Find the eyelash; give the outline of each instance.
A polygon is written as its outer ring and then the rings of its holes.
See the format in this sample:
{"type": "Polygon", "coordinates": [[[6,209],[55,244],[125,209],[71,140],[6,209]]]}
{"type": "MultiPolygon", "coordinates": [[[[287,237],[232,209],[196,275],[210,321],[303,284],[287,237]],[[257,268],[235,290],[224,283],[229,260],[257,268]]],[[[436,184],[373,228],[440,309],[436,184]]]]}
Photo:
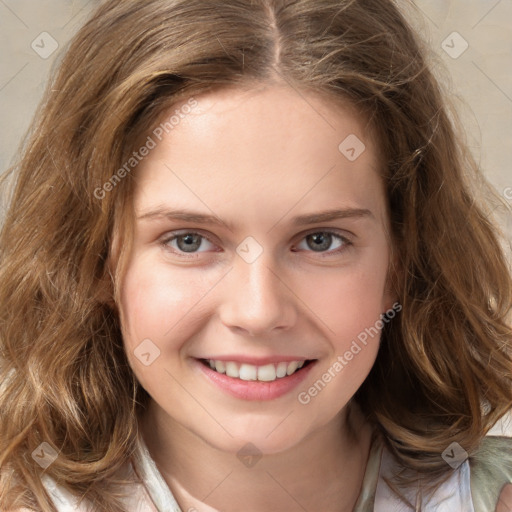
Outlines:
{"type": "MultiPolygon", "coordinates": [[[[197,231],[188,231],[182,230],[178,232],[174,232],[160,241],[164,249],[180,257],[188,259],[197,259],[202,252],[209,252],[207,251],[192,252],[187,253],[170,247],[170,243],[180,237],[187,235],[197,235],[214,245],[216,244],[214,243],[209,236],[197,231]]],[[[301,242],[311,235],[318,234],[324,234],[331,235],[334,239],[339,240],[343,244],[341,247],[334,250],[324,251],[315,251],[311,250],[305,251],[315,254],[315,253],[322,257],[327,257],[339,254],[347,250],[351,246],[353,245],[349,239],[339,234],[338,232],[326,229],[321,229],[308,232],[301,236],[300,242],[301,242]]],[[[296,253],[300,251],[292,251],[296,253]]]]}

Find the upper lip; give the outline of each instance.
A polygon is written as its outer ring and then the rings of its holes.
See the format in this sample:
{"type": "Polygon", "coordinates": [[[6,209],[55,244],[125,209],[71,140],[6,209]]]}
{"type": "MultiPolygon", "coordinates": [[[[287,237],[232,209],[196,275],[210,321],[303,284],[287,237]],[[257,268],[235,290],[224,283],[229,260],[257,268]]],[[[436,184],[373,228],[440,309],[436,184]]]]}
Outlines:
{"type": "Polygon", "coordinates": [[[253,357],[246,355],[223,355],[221,356],[211,356],[199,358],[197,359],[220,361],[228,362],[229,361],[254,365],[255,366],[263,366],[269,364],[275,364],[281,362],[302,361],[306,361],[311,359],[300,356],[278,355],[266,357],[253,357]]]}

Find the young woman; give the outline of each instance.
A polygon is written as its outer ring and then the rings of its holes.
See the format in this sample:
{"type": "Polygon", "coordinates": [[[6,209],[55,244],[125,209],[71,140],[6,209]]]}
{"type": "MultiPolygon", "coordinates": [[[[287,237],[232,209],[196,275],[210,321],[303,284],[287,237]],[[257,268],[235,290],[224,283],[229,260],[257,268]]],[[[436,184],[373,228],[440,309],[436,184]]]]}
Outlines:
{"type": "Polygon", "coordinates": [[[73,40],[49,89],[15,171],[10,203],[1,234],[0,301],[1,384],[0,399],[0,502],[2,510],[209,511],[505,511],[511,508],[512,450],[510,438],[484,436],[512,405],[511,276],[491,214],[496,197],[475,193],[474,182],[485,182],[463,144],[438,85],[425,61],[425,50],[394,4],[386,0],[207,0],[104,1],[73,40]]]}

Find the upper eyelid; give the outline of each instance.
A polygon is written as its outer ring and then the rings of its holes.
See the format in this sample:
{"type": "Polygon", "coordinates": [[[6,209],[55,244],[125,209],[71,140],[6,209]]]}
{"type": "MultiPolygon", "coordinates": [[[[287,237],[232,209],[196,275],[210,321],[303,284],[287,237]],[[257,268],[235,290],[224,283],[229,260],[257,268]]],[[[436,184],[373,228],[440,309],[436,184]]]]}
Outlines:
{"type": "Polygon", "coordinates": [[[209,234],[205,234],[205,232],[199,229],[180,229],[178,230],[168,231],[160,237],[161,240],[166,241],[172,240],[180,236],[188,234],[197,234],[206,239],[212,243],[215,243],[213,239],[214,237],[209,234]]]}
{"type": "Polygon", "coordinates": [[[348,239],[352,236],[356,236],[351,233],[345,230],[338,229],[334,228],[321,228],[317,229],[313,229],[307,230],[298,234],[297,236],[305,237],[311,234],[320,233],[327,233],[335,235],[344,238],[348,239]]]}

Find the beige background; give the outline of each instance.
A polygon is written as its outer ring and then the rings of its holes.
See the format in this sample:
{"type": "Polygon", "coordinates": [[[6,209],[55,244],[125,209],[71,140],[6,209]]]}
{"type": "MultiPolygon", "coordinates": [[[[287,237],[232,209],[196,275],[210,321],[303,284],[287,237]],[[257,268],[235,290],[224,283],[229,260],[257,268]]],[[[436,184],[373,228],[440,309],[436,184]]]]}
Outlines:
{"type": "MultiPolygon", "coordinates": [[[[512,203],[512,174],[510,164],[512,157],[512,0],[417,0],[407,8],[413,21],[432,49],[432,58],[437,67],[437,72],[455,100],[467,127],[470,144],[490,181],[504,198],[512,203]]],[[[0,126],[2,135],[0,141],[0,173],[8,167],[30,122],[51,69],[71,36],[85,19],[98,0],[0,0],[0,126]],[[59,46],[49,57],[53,45],[59,46]]],[[[512,240],[512,220],[508,218],[503,221],[508,238],[512,240]]],[[[512,436],[512,420],[508,420],[507,432],[512,436]]]]}

